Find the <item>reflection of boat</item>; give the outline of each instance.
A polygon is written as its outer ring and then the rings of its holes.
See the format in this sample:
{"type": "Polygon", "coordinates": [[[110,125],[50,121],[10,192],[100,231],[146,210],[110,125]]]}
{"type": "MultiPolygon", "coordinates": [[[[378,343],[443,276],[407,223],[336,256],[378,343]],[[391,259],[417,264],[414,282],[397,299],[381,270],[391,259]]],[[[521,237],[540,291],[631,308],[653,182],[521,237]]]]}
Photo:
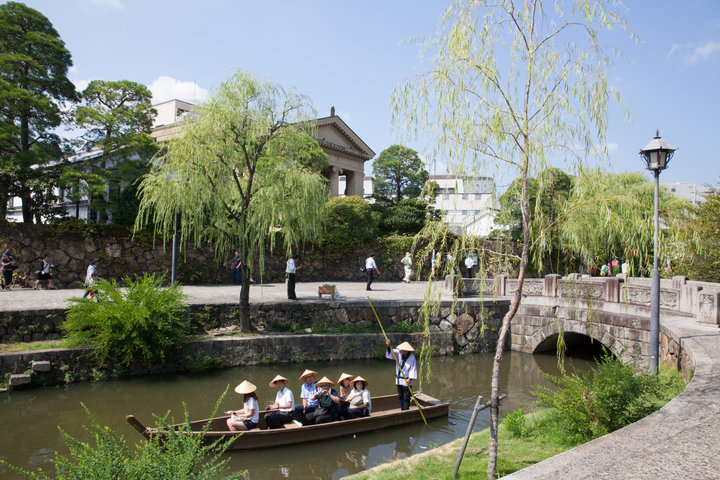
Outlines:
{"type": "MultiPolygon", "coordinates": [[[[396,394],[372,398],[373,411],[370,416],[348,420],[344,420],[317,425],[299,426],[293,423],[286,424],[283,429],[267,430],[264,417],[268,412],[260,412],[259,428],[245,432],[229,432],[226,425],[227,416],[190,422],[190,434],[199,435],[206,424],[211,423],[205,434],[205,441],[209,443],[221,439],[236,437],[229,449],[233,450],[262,448],[328,439],[370,431],[379,430],[400,425],[423,421],[416,406],[412,403],[409,410],[403,411],[398,408],[398,400],[396,394]]],[[[448,415],[449,403],[440,401],[423,393],[416,393],[416,397],[426,419],[448,415]]],[[[147,438],[154,434],[165,435],[182,425],[171,425],[162,430],[147,427],[132,415],[127,415],[126,419],[131,425],[147,438]]]]}

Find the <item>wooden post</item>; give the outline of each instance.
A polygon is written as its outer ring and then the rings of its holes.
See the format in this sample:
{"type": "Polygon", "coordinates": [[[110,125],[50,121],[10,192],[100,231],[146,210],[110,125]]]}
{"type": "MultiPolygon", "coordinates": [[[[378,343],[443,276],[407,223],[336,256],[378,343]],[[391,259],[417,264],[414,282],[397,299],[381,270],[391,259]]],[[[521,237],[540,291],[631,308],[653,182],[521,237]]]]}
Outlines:
{"type": "MultiPolygon", "coordinates": [[[[481,411],[489,407],[491,402],[489,401],[481,405],[482,395],[479,395],[476,402],[462,445],[454,468],[452,478],[456,478],[464,454],[478,414],[481,411]]],[[[503,393],[499,398],[499,402],[507,396],[503,393]]]]}

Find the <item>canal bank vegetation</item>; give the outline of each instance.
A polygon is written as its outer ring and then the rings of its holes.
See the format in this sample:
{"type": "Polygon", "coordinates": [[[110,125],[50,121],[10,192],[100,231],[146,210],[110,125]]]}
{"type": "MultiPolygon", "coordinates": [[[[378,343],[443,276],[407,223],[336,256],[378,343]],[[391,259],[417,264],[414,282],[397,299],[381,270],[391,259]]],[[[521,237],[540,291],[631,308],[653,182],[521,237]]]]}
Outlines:
{"type": "Polygon", "coordinates": [[[114,280],[97,280],[97,301],[87,298],[72,298],[73,305],[68,309],[63,327],[68,347],[83,346],[91,347],[91,359],[99,368],[118,367],[128,368],[133,365],[150,365],[163,362],[181,351],[194,332],[183,301],[186,297],[178,285],[162,286],[163,276],[145,274],[141,276],[125,277],[121,283],[114,280]]]}
{"type": "MultiPolygon", "coordinates": [[[[89,424],[85,426],[85,438],[73,437],[59,426],[68,454],[55,453],[54,464],[54,476],[41,470],[32,472],[19,468],[0,459],[0,463],[25,479],[39,480],[64,479],[130,479],[163,480],[191,479],[198,480],[233,480],[243,478],[245,472],[228,473],[228,458],[221,458],[233,440],[219,441],[205,446],[201,436],[182,434],[191,430],[187,407],[184,414],[184,424],[178,429],[179,435],[155,436],[134,446],[128,444],[123,436],[106,426],[100,425],[87,407],[83,404],[89,424]]],[[[156,419],[156,426],[161,429],[172,423],[167,416],[156,419]]],[[[216,404],[210,417],[215,416],[225,395],[224,393],[216,404]]]]}
{"type": "MultiPolygon", "coordinates": [[[[610,356],[604,356],[589,373],[566,373],[558,376],[546,375],[554,387],[536,387],[533,393],[538,399],[536,406],[542,409],[526,415],[521,408],[505,416],[498,430],[497,476],[504,476],[534,464],[630,424],[657,410],[684,390],[686,383],[681,373],[669,366],[661,365],[659,376],[645,374],[635,375],[635,366],[625,364],[610,356]]],[[[462,441],[458,439],[430,452],[378,467],[355,477],[361,479],[402,480],[414,472],[422,472],[423,478],[450,479],[462,441]]],[[[457,478],[466,479],[483,477],[487,471],[489,433],[487,429],[471,435],[457,478]]]]}

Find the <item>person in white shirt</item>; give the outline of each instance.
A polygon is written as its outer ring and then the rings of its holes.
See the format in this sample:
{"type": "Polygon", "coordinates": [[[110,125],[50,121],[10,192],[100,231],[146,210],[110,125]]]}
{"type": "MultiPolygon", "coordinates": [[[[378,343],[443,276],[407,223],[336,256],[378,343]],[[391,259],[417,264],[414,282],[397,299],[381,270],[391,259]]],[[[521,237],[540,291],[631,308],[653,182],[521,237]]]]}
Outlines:
{"type": "Polygon", "coordinates": [[[410,252],[406,252],[406,254],[401,261],[401,263],[403,266],[405,275],[403,279],[403,283],[410,283],[410,278],[412,271],[412,260],[410,252]]]}
{"type": "Polygon", "coordinates": [[[468,254],[467,257],[464,262],[465,263],[466,271],[466,278],[473,278],[473,266],[476,264],[470,254],[468,254]]]}
{"type": "Polygon", "coordinates": [[[397,387],[398,396],[401,406],[401,410],[408,410],[409,408],[411,397],[410,389],[413,381],[417,379],[417,372],[416,359],[413,353],[414,349],[408,342],[404,342],[397,346],[396,349],[391,349],[390,339],[386,339],[386,358],[396,360],[396,366],[395,382],[397,387]]]}
{"type": "Polygon", "coordinates": [[[366,290],[371,292],[371,286],[374,280],[375,274],[376,272],[379,277],[380,273],[374,259],[375,253],[370,253],[369,257],[365,261],[365,270],[367,275],[367,279],[366,290]]]}
{"type": "Polygon", "coordinates": [[[371,413],[371,396],[369,390],[366,389],[368,382],[360,376],[358,376],[353,379],[352,383],[354,387],[353,391],[348,395],[347,399],[350,405],[348,409],[350,419],[367,416],[371,413]]]}
{"type": "Polygon", "coordinates": [[[298,258],[297,255],[293,255],[288,259],[286,264],[287,286],[287,298],[293,300],[297,300],[295,292],[295,284],[296,266],[295,262],[298,258]]]}
{"type": "Polygon", "coordinates": [[[97,269],[95,263],[99,260],[96,256],[90,260],[90,263],[87,269],[86,276],[85,280],[86,290],[83,296],[85,298],[90,294],[92,290],[92,286],[95,282],[93,275],[97,273],[97,269]]]}
{"type": "Polygon", "coordinates": [[[227,419],[227,425],[230,431],[246,431],[257,427],[259,420],[259,408],[257,396],[255,392],[257,386],[245,380],[235,388],[235,392],[244,395],[244,404],[243,409],[235,411],[226,411],[225,413],[231,417],[227,419]]]}
{"type": "Polygon", "coordinates": [[[290,389],[286,387],[288,380],[280,375],[276,375],[276,377],[268,384],[272,387],[277,388],[276,401],[267,407],[268,410],[273,409],[278,409],[278,411],[264,416],[268,429],[275,429],[282,428],[285,423],[290,423],[293,419],[293,415],[294,397],[290,389]]]}

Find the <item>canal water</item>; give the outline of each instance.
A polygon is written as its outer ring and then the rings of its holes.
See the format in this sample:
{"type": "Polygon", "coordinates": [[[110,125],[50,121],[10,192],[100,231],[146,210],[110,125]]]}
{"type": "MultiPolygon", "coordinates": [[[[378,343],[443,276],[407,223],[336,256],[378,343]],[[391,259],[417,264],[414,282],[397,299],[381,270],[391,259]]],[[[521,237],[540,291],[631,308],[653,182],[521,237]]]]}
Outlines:
{"type": "MultiPolygon", "coordinates": [[[[299,376],[305,368],[313,369],[335,381],[344,372],[362,376],[369,381],[369,389],[373,395],[395,394],[393,363],[389,359],[341,362],[315,362],[229,369],[192,374],[155,376],[14,392],[0,397],[0,458],[25,469],[53,471],[51,462],[55,451],[66,452],[58,427],[71,434],[83,438],[83,425],[88,423],[81,404],[87,406],[100,424],[110,426],[125,437],[130,445],[144,440],[123,418],[131,412],[147,425],[154,425],[153,416],[170,412],[178,422],[182,420],[184,402],[192,419],[206,418],[225,389],[230,387],[220,410],[242,408],[242,398],[231,390],[245,378],[256,385],[261,407],[273,402],[276,390],[267,384],[278,373],[291,379],[290,387],[298,402],[300,390],[299,376]]],[[[464,435],[478,394],[489,398],[492,361],[491,353],[461,356],[433,358],[430,366],[431,376],[422,382],[422,392],[451,403],[449,417],[430,420],[428,425],[417,424],[327,441],[254,451],[229,452],[231,471],[247,471],[246,479],[335,479],[367,469],[390,460],[424,452],[464,435]]],[[[557,373],[556,357],[547,355],[531,355],[506,351],[501,370],[501,392],[508,395],[501,408],[501,416],[520,407],[526,410],[532,409],[533,398],[530,391],[533,386],[548,383],[542,373],[557,373]]],[[[475,432],[489,426],[489,409],[478,415],[475,432]]],[[[589,361],[568,358],[565,364],[579,370],[588,369],[589,361]]],[[[5,467],[0,466],[0,478],[18,478],[5,467]]]]}

